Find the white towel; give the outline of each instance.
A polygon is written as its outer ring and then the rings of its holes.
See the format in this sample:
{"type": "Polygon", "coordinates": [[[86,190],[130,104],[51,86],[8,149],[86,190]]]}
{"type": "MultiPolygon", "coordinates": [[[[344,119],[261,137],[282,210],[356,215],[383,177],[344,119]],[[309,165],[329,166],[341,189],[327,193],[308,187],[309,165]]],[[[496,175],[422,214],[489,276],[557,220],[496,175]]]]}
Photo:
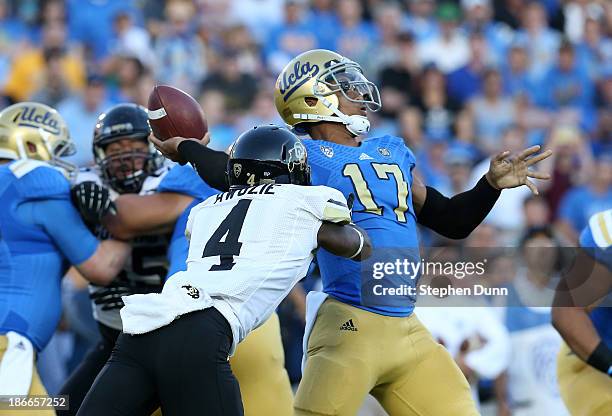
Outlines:
{"type": "Polygon", "coordinates": [[[204,290],[182,276],[182,271],[171,277],[166,283],[161,293],[139,294],[122,297],[125,305],[120,311],[124,333],[131,334],[140,334],[147,333],[167,325],[180,316],[191,312],[208,308],[213,306],[213,301],[204,290]]]}
{"type": "Polygon", "coordinates": [[[317,291],[312,291],[307,294],[306,301],[306,305],[305,330],[303,340],[303,344],[302,373],[304,372],[306,363],[308,346],[308,340],[314,326],[319,309],[328,296],[326,293],[317,291]]]}
{"type": "Polygon", "coordinates": [[[19,395],[28,395],[32,380],[34,361],[34,350],[30,341],[25,337],[15,332],[10,331],[5,334],[8,340],[8,346],[0,362],[0,395],[8,395],[12,396],[19,395]]]}

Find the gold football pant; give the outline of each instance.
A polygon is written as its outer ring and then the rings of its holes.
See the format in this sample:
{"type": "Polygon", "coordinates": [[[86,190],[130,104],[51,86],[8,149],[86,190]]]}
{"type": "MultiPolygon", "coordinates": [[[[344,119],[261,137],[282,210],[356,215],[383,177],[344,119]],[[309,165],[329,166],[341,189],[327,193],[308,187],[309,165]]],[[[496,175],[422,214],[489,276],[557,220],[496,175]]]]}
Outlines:
{"type": "Polygon", "coordinates": [[[273,314],[265,323],[247,336],[237,347],[235,355],[229,360],[234,374],[239,382],[244,409],[245,416],[292,416],[293,396],[288,375],[284,366],[284,352],[281,338],[279,320],[277,315],[273,314]]]}
{"type": "MultiPolygon", "coordinates": [[[[0,410],[0,416],[56,416],[55,410],[49,409],[47,410],[0,410]]],[[[47,396],[47,392],[39,377],[35,363],[33,361],[32,366],[33,366],[32,373],[32,379],[29,391],[27,396],[47,396]]],[[[8,346],[8,338],[4,335],[0,335],[0,363],[8,346]]]]}
{"type": "Polygon", "coordinates": [[[328,298],[321,307],[308,342],[306,368],[295,399],[295,415],[355,415],[367,394],[371,393],[391,416],[419,416],[426,415],[455,416],[478,415],[468,383],[446,349],[436,342],[414,314],[406,318],[378,315],[328,298]]]}
{"type": "Polygon", "coordinates": [[[587,364],[572,352],[564,342],[558,355],[557,364],[557,376],[561,396],[566,406],[572,415],[579,416],[608,416],[612,415],[612,380],[606,375],[587,364]]]}
{"type": "MultiPolygon", "coordinates": [[[[284,352],[281,338],[279,320],[277,315],[273,314],[264,324],[249,334],[237,347],[235,355],[230,359],[232,370],[239,383],[245,416],[291,416],[293,411],[293,394],[287,373],[284,366],[284,352]]],[[[152,416],[162,416],[162,412],[158,409],[152,416]]]]}

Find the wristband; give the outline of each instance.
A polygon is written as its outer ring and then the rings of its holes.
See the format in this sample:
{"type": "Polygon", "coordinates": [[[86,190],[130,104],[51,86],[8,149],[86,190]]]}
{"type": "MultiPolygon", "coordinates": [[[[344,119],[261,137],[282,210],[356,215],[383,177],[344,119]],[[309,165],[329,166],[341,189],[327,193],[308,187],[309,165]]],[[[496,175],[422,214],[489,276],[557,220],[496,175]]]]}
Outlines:
{"type": "Polygon", "coordinates": [[[611,377],[612,377],[612,351],[607,347],[602,340],[588,358],[587,363],[588,364],[611,377]]]}
{"type": "Polygon", "coordinates": [[[357,228],[353,227],[350,227],[358,233],[360,241],[358,250],[350,257],[350,259],[354,259],[356,257],[360,255],[364,245],[364,237],[362,233],[357,228]]]}

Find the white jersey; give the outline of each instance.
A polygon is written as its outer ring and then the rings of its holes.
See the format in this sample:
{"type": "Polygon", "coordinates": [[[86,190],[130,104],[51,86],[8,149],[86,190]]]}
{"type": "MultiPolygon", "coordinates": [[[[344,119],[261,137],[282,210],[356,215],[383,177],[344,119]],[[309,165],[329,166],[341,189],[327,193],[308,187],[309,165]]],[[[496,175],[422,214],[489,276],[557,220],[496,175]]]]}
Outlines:
{"type": "MultiPolygon", "coordinates": [[[[161,234],[137,237],[132,240],[132,253],[123,269],[117,277],[118,279],[127,280],[134,283],[134,289],[139,292],[160,291],[167,273],[168,264],[167,257],[167,250],[170,239],[169,235],[161,234]]],[[[92,298],[92,306],[94,318],[101,323],[114,329],[118,330],[122,329],[121,319],[119,311],[120,306],[111,307],[107,304],[96,303],[95,300],[108,294],[108,287],[105,287],[89,284],[89,291],[92,298]]],[[[155,193],[162,180],[174,164],[166,161],[163,166],[152,175],[145,178],[139,195],[146,195],[155,193]]],[[[77,183],[92,181],[102,185],[101,173],[96,169],[87,169],[79,172],[75,181],[77,183]]],[[[109,187],[111,197],[114,201],[120,194],[109,187]]]]}
{"type": "Polygon", "coordinates": [[[167,324],[179,315],[208,307],[216,307],[229,322],[233,333],[232,353],[236,345],[251,331],[265,322],[293,286],[306,275],[317,245],[317,235],[322,222],[349,223],[350,214],[345,197],[337,190],[323,186],[301,186],[286,184],[267,184],[231,191],[212,196],[192,209],[187,223],[186,234],[190,241],[187,270],[175,274],[167,281],[161,295],[150,294],[124,297],[125,306],[121,311],[125,333],[145,333],[167,324]]]}

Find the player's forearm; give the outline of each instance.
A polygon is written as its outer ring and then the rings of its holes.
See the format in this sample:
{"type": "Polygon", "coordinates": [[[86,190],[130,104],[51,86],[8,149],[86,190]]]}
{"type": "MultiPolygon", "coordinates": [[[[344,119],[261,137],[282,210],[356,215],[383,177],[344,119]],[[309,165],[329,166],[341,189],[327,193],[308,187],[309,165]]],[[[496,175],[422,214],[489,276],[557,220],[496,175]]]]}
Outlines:
{"type": "Polygon", "coordinates": [[[106,215],[103,219],[103,224],[114,237],[121,239],[129,239],[141,235],[171,231],[173,225],[178,217],[194,198],[180,194],[162,193],[144,196],[136,195],[123,195],[115,200],[117,215],[106,215]]]}
{"type": "Polygon", "coordinates": [[[324,222],[320,227],[317,238],[319,246],[324,248],[331,253],[335,255],[359,261],[367,258],[371,255],[372,245],[368,234],[361,228],[353,224],[340,225],[328,222],[324,222]]]}
{"type": "Polygon", "coordinates": [[[552,311],[552,323],[567,344],[582,360],[587,361],[601,340],[595,329],[589,316],[585,308],[579,307],[555,307],[552,311]]]}
{"type": "Polygon", "coordinates": [[[447,198],[431,187],[426,187],[427,191],[422,207],[417,216],[419,223],[448,238],[457,239],[465,238],[481,223],[491,210],[499,197],[501,191],[493,188],[484,176],[471,190],[456,195],[451,198],[447,198]]]}
{"type": "Polygon", "coordinates": [[[76,266],[77,270],[88,280],[93,283],[98,285],[105,286],[113,280],[123,268],[131,251],[130,245],[124,242],[113,240],[106,240],[101,242],[92,256],[84,262],[76,266]]]}
{"type": "Polygon", "coordinates": [[[226,192],[229,188],[226,178],[226,172],[228,159],[228,155],[224,152],[212,150],[193,140],[185,140],[178,145],[177,150],[182,158],[192,164],[202,179],[210,186],[226,192]]]}

